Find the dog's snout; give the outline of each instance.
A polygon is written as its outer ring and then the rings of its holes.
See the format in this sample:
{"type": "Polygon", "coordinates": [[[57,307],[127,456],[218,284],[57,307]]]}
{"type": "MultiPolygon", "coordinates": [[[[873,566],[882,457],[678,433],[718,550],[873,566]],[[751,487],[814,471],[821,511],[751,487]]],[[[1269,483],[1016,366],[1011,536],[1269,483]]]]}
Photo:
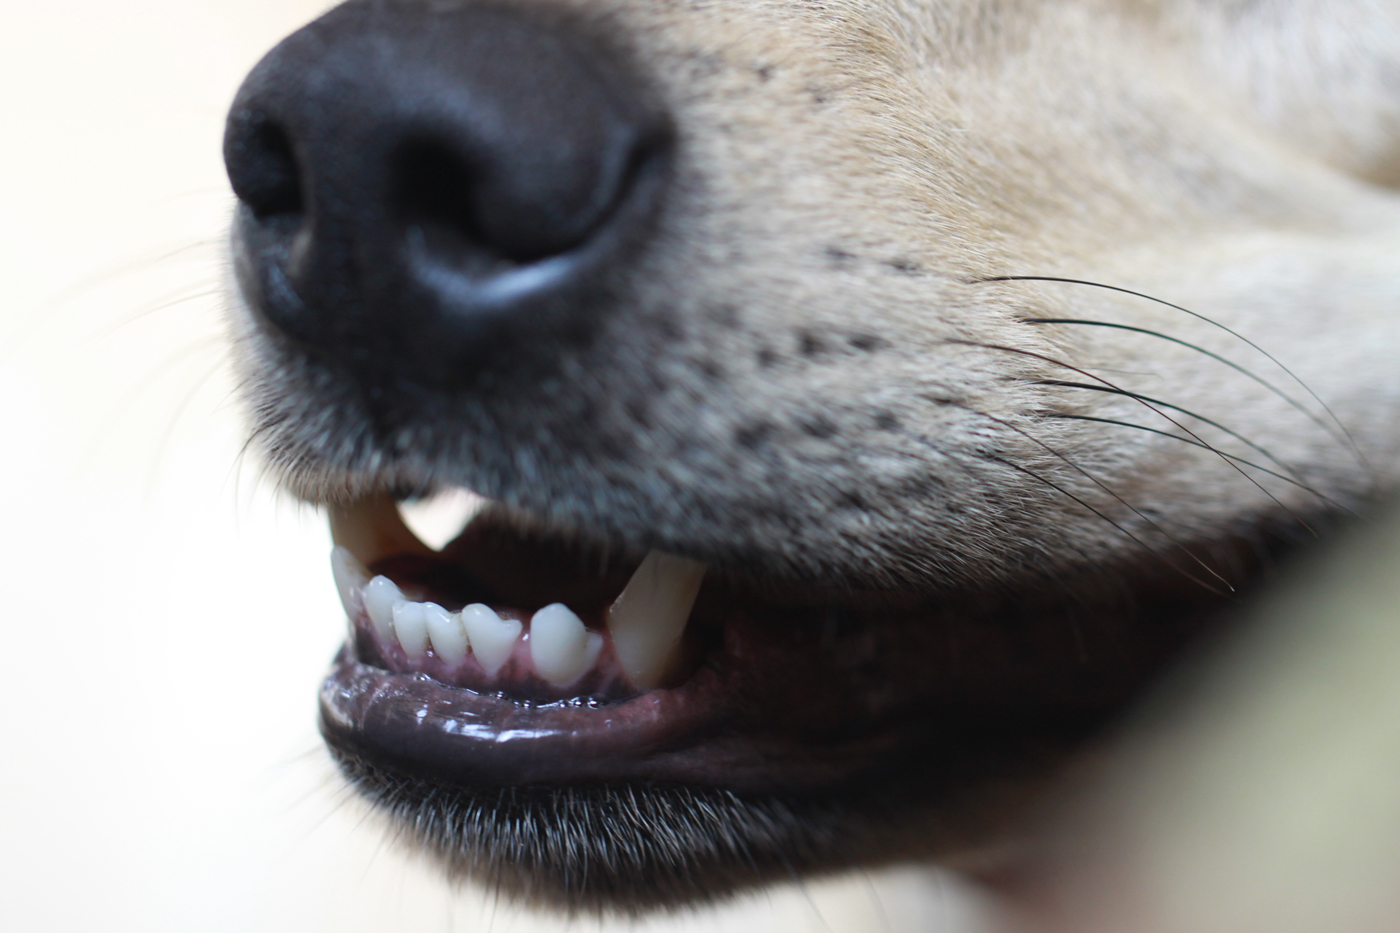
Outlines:
{"type": "Polygon", "coordinates": [[[280,44],[248,77],[231,110],[225,143],[227,168],[239,199],[240,273],[247,293],[266,322],[306,346],[363,370],[370,357],[434,384],[470,382],[487,360],[593,335],[607,302],[598,298],[610,271],[636,248],[660,193],[668,135],[663,120],[614,53],[579,29],[488,6],[380,0],[343,5],[280,44]]]}

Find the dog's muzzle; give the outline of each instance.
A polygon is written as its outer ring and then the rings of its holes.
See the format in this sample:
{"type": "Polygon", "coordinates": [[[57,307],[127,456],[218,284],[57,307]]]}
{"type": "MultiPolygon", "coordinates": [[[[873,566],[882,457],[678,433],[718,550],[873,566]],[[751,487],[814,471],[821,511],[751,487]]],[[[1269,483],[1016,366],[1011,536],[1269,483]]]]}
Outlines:
{"type": "MultiPolygon", "coordinates": [[[[715,383],[667,382],[654,362],[706,319],[646,290],[682,236],[670,236],[694,183],[682,136],[610,37],[546,7],[428,0],[355,0],[292,35],[255,67],[229,115],[225,154],[238,203],[234,251],[246,316],[247,394],[259,428],[303,449],[279,460],[276,438],[265,445],[291,487],[331,509],[335,572],[351,632],[321,691],[322,732],[348,775],[453,867],[536,896],[582,902],[674,903],[812,869],[868,863],[961,840],[940,802],[1046,762],[1090,733],[1141,683],[1142,670],[1182,642],[1190,625],[1139,625],[1131,645],[1089,657],[1077,644],[1079,604],[1058,593],[860,591],[771,544],[745,544],[750,524],[800,529],[811,515],[778,499],[745,499],[747,475],[704,443],[695,405],[715,383]],[[429,548],[400,521],[403,501],[462,486],[496,501],[429,548]]],[[[781,461],[768,462],[750,457],[784,482],[781,461]]]]}

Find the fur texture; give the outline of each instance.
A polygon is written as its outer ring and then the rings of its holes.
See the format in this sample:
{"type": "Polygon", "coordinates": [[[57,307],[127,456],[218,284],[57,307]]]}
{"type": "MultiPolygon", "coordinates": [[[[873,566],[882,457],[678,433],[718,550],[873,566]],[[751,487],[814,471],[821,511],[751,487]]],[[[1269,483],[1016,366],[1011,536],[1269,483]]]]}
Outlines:
{"type": "MultiPolygon", "coordinates": [[[[1400,7],[1377,0],[1065,0],[821,0],[569,1],[548,7],[615,43],[675,120],[675,172],[652,243],[614,282],[602,332],[586,344],[562,349],[554,377],[508,376],[472,397],[421,397],[385,418],[320,364],[240,313],[234,319],[256,435],[287,487],[314,503],[339,502],[370,491],[468,485],[537,526],[626,547],[661,547],[751,574],[929,592],[994,587],[1044,593],[1101,568],[1147,567],[1182,591],[1225,590],[1244,581],[1225,550],[1277,530],[1299,537],[1393,485],[1400,451],[1400,199],[1388,186],[1400,181],[1400,7]]],[[[419,834],[471,869],[446,826],[484,811],[424,801],[428,791],[378,777],[369,782],[390,807],[411,812],[419,834]]],[[[813,824],[767,800],[743,824],[797,826],[756,878],[796,860],[813,824]]],[[[544,804],[531,798],[514,824],[497,812],[493,833],[527,832],[544,804]]],[[[735,811],[728,798],[704,803],[717,821],[735,811]]],[[[657,857],[615,838],[626,858],[657,857]]]]}
{"type": "Polygon", "coordinates": [[[1208,541],[1273,516],[1351,504],[1391,477],[1400,391],[1394,360],[1400,202],[1364,177],[1387,179],[1396,158],[1390,47],[1374,48],[1385,30],[1356,27],[1371,4],[1251,3],[1226,11],[1191,3],[608,3],[578,4],[600,32],[620,37],[674,114],[680,135],[677,180],[654,245],[619,284],[624,294],[605,334],[562,362],[563,379],[504,387],[488,401],[429,402],[385,432],[315,367],[244,324],[241,344],[258,434],[294,491],[325,502],[392,475],[403,488],[460,482],[550,523],[780,572],[931,586],[1063,570],[1178,541],[1208,541]],[[1087,284],[986,281],[1004,275],[1062,276],[1131,289],[1174,302],[1209,319],[1087,284]],[[1323,49],[1300,62],[1286,38],[1306,33],[1323,49]],[[1318,109],[1339,115],[1295,136],[1289,127],[1318,109]],[[1280,474],[1246,468],[1214,447],[1280,474]],[[1225,327],[1267,350],[1291,375],[1225,327]]]}

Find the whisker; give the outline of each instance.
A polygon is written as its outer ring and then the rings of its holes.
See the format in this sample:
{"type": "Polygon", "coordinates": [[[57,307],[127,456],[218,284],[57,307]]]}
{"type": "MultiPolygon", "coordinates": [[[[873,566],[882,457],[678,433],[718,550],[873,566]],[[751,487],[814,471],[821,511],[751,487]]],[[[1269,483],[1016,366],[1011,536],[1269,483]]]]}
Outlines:
{"type": "MultiPolygon", "coordinates": [[[[1212,584],[1195,576],[1177,565],[1158,550],[1084,500],[1030,469],[992,454],[978,452],[978,456],[1011,468],[1028,476],[1076,503],[1106,523],[1171,569],[1210,592],[1220,596],[1228,596],[1234,592],[1234,587],[1222,579],[1229,591],[1223,591],[1212,584]]],[[[966,469],[958,462],[961,458],[934,440],[916,432],[902,431],[903,435],[919,442],[947,456],[954,464],[966,469]]],[[[959,406],[972,413],[987,417],[995,421],[1000,420],[975,409],[959,406]]],[[[1168,537],[1167,533],[1146,517],[1141,516],[1168,537]]],[[[1207,571],[1219,578],[1218,574],[1206,567],[1207,571]]],[[[1191,555],[1199,563],[1199,558],[1191,555]]],[[[1124,502],[1129,509],[1133,507],[1124,502]]]]}
{"type": "Polygon", "coordinates": [[[1320,405],[1341,433],[1340,440],[1347,444],[1361,463],[1370,469],[1371,465],[1345,425],[1321,397],[1304,381],[1276,357],[1252,340],[1228,326],[1192,310],[1157,297],[1123,287],[1074,278],[1047,276],[998,276],[977,280],[984,283],[995,282],[1030,281],[1082,285],[1120,293],[1147,300],[1186,314],[1220,330],[1239,340],[1265,357],[1290,377],[1314,400],[1320,405]]]}
{"type": "Polygon", "coordinates": [[[1236,590],[1223,576],[1208,565],[1157,522],[1147,516],[1098,478],[1063,454],[1026,431],[988,413],[966,406],[960,406],[965,410],[983,417],[1019,434],[1059,459],[1089,480],[1160,533],[1208,573],[1220,581],[1232,594],[1236,590]]]}
{"type": "Polygon", "coordinates": [[[44,303],[43,310],[52,310],[98,287],[135,272],[148,270],[183,254],[202,248],[217,246],[223,242],[222,238],[207,238],[194,241],[152,257],[135,259],[116,267],[99,271],[81,278],[72,283],[44,303]]]}
{"type": "MultiPolygon", "coordinates": [[[[1220,423],[1181,406],[1166,402],[1153,397],[1120,388],[1057,380],[1043,380],[1040,384],[1069,388],[1075,388],[1118,395],[1176,411],[1209,425],[1238,440],[1268,459],[1278,467],[1285,471],[1301,484],[1304,478],[1299,471],[1244,435],[1220,423]]],[[[1212,445],[1202,442],[1205,447],[1218,453],[1224,453],[1212,445]]]]}
{"type": "Polygon", "coordinates": [[[176,408],[156,447],[152,456],[152,468],[147,484],[147,496],[153,494],[158,479],[156,474],[160,463],[164,458],[166,450],[183,416],[193,401],[214,377],[224,372],[227,359],[221,355],[195,383],[176,408]]]}
{"type": "Polygon", "coordinates": [[[90,342],[96,342],[111,337],[119,331],[155,313],[192,301],[219,296],[226,292],[222,286],[207,288],[202,284],[194,287],[206,288],[205,290],[176,297],[160,300],[155,304],[142,309],[93,333],[89,339],[90,342]]]}
{"type": "MultiPolygon", "coordinates": [[[[1138,396],[1090,372],[1037,352],[1001,345],[986,344],[974,341],[950,339],[949,344],[970,346],[1027,356],[1052,365],[1068,369],[1090,379],[1095,380],[1125,396],[1134,399],[1203,444],[1204,440],[1183,424],[1138,396]]],[[[1318,537],[1317,532],[1305,521],[1255,479],[1228,458],[1222,456],[1217,452],[1223,461],[1272,500],[1275,504],[1312,535],[1318,537]]],[[[1205,449],[1212,449],[1207,444],[1205,449]]]]}
{"type": "MultiPolygon", "coordinates": [[[[249,432],[230,466],[230,472],[225,482],[232,477],[235,503],[241,501],[242,478],[249,456],[260,443],[264,435],[270,432],[274,426],[271,422],[256,423],[249,432]]],[[[255,466],[254,479],[254,496],[258,485],[266,479],[267,466],[255,466]]]]}
{"type": "Polygon", "coordinates": [[[1338,440],[1347,440],[1338,436],[1332,426],[1301,403],[1259,375],[1219,354],[1185,340],[1145,328],[1119,323],[1084,319],[1026,318],[1020,322],[1031,324],[1060,324],[1094,326],[1115,329],[1152,336],[1194,350],[1227,366],[1259,384],[1293,407],[1338,440]]]}
{"type": "MultiPolygon", "coordinates": [[[[127,387],[126,391],[107,409],[104,421],[108,431],[114,430],[121,416],[161,379],[166,377],[198,357],[202,352],[218,347],[223,341],[223,337],[215,335],[191,341],[164,357],[141,378],[127,387]]],[[[96,456],[96,449],[91,456],[96,456]]]]}
{"type": "MultiPolygon", "coordinates": [[[[1246,459],[1193,439],[1173,434],[1167,431],[1133,423],[1098,417],[1060,413],[1050,413],[1044,417],[1066,420],[1074,420],[1094,422],[1131,428],[1155,434],[1208,450],[1305,490],[1329,505],[1350,515],[1356,515],[1353,511],[1310,485],[1246,459]]],[[[1099,388],[1086,386],[1084,388],[1099,388]]]]}
{"type": "Polygon", "coordinates": [[[1024,474],[1069,498],[1107,523],[1178,573],[1216,595],[1227,596],[1234,592],[1232,586],[1228,592],[1220,590],[1212,584],[1193,575],[1170,560],[1158,550],[1082,499],[1032,470],[1023,466],[994,455],[988,455],[988,459],[1002,464],[1024,474]]]}

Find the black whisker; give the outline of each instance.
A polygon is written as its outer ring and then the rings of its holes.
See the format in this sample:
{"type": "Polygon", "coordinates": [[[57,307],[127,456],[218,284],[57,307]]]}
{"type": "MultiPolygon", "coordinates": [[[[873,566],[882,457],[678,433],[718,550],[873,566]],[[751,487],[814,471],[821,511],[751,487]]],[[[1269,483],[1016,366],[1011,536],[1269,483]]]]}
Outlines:
{"type": "MultiPolygon", "coordinates": [[[[1203,444],[1204,440],[1183,424],[1142,398],[1090,372],[1037,352],[1018,348],[950,338],[949,344],[970,346],[1027,356],[1052,365],[1068,369],[1090,379],[1095,380],[1125,396],[1134,399],[1203,444]]],[[[1295,521],[1315,537],[1317,533],[1311,526],[1256,480],[1235,463],[1216,452],[1224,462],[1262,492],[1295,521]]],[[[1206,444],[1206,449],[1212,449],[1206,444]]]]}
{"type": "MultiPolygon", "coordinates": [[[[1166,402],[1153,397],[1120,388],[1057,380],[1042,380],[1039,384],[1068,388],[1075,388],[1117,395],[1180,412],[1214,428],[1238,440],[1268,459],[1281,469],[1285,471],[1301,484],[1304,480],[1302,474],[1295,468],[1280,459],[1265,448],[1238,432],[1220,423],[1181,406],[1166,402]]],[[[1202,441],[1205,448],[1223,455],[1223,452],[1211,445],[1202,441]]],[[[1200,438],[1193,435],[1200,442],[1200,438]]]]}
{"type": "Polygon", "coordinates": [[[1261,354],[1290,377],[1321,406],[1341,433],[1339,440],[1343,440],[1350,448],[1363,465],[1370,469],[1369,462],[1342,421],[1316,392],[1287,366],[1276,357],[1249,338],[1229,327],[1204,315],[1160,298],[1130,289],[1092,281],[1065,277],[1043,276],[997,276],[976,281],[984,283],[997,282],[1030,281],[1082,285],[1120,293],[1150,301],[1188,315],[1223,331],[1261,354]]]}
{"type": "Polygon", "coordinates": [[[1338,440],[1346,440],[1337,434],[1332,426],[1301,403],[1261,376],[1219,354],[1185,340],[1145,328],[1120,323],[1080,319],[1040,318],[1025,318],[1020,322],[1031,324],[1065,324],[1103,327],[1144,334],[1168,341],[1198,352],[1231,368],[1262,386],[1306,416],[1318,426],[1338,440]]]}
{"type": "Polygon", "coordinates": [[[1060,493],[1094,514],[1178,573],[1216,595],[1227,596],[1234,591],[1230,587],[1230,592],[1223,591],[1206,581],[1199,578],[1178,566],[1159,551],[1082,499],[1046,478],[1023,466],[994,455],[987,455],[989,459],[1022,473],[1060,493]]]}
{"type": "MultiPolygon", "coordinates": [[[[992,454],[977,452],[978,456],[1011,468],[1028,476],[1076,503],[1109,525],[1174,571],[1216,595],[1227,596],[1234,592],[1233,587],[1210,568],[1202,564],[1208,572],[1222,580],[1229,592],[1223,591],[1181,568],[1155,548],[1084,500],[1030,469],[992,454]]],[[[959,462],[960,458],[943,445],[919,433],[903,431],[903,435],[919,442],[943,454],[955,464],[965,469],[959,462]]],[[[964,406],[959,406],[972,413],[981,415],[995,421],[1000,420],[981,411],[964,406]]],[[[1137,513],[1170,539],[1170,535],[1134,508],[1137,513]]],[[[1104,487],[1129,509],[1133,507],[1104,487]]],[[[1200,563],[1200,559],[1188,551],[1187,553],[1200,563]]]]}
{"type": "MultiPolygon", "coordinates": [[[[983,417],[1019,434],[1060,460],[1085,477],[1156,530],[1211,575],[1220,581],[1230,592],[1234,593],[1234,587],[1223,576],[1208,565],[1198,556],[1191,551],[1161,525],[1140,511],[1102,481],[1066,456],[1026,431],[988,413],[966,406],[961,406],[965,410],[983,417]]],[[[1164,555],[1157,555],[1171,566],[1164,555]]]]}
{"type": "Polygon", "coordinates": [[[1194,439],[1180,436],[1163,430],[1133,423],[1098,417],[1061,413],[1049,413],[1045,417],[1057,419],[1087,421],[1132,428],[1155,434],[1205,449],[1267,474],[1304,490],[1317,497],[1325,503],[1351,515],[1356,515],[1351,509],[1327,496],[1310,485],[1246,459],[1229,453],[1213,446],[1194,439]]]}

